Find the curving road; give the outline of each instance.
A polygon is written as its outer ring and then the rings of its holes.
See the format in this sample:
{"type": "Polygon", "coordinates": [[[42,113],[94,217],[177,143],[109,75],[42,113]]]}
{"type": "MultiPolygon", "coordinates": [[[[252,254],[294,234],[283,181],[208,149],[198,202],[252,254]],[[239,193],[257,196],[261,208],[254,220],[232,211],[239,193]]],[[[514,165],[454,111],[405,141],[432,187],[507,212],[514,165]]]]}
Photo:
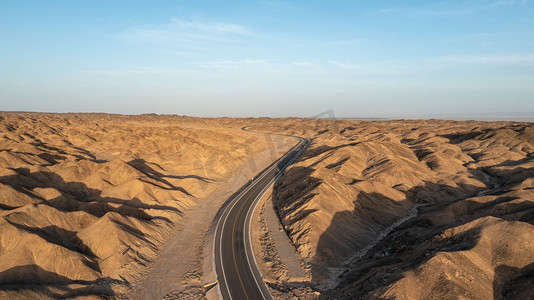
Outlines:
{"type": "MultiPolygon", "coordinates": [[[[268,300],[272,298],[258,269],[252,249],[250,235],[250,220],[256,204],[266,191],[282,173],[300,154],[310,144],[307,139],[296,137],[300,141],[283,156],[257,175],[252,182],[226,206],[217,224],[214,237],[215,267],[218,279],[220,295],[225,299],[231,299],[236,300],[247,299],[251,300],[262,299],[268,300]]],[[[245,130],[250,126],[246,126],[241,129],[245,130]]]]}

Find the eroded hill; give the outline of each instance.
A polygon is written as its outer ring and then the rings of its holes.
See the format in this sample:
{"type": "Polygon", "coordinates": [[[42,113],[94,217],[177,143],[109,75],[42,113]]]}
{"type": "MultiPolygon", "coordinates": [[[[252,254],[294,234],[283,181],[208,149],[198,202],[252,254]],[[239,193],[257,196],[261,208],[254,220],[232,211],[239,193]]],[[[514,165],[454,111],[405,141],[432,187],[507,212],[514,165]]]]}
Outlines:
{"type": "Polygon", "coordinates": [[[250,157],[267,148],[265,140],[239,130],[241,123],[228,119],[208,120],[170,116],[128,116],[97,114],[50,114],[2,113],[0,120],[0,298],[26,297],[30,298],[57,297],[97,294],[104,296],[122,292],[129,287],[128,282],[145,268],[158,253],[161,244],[186,211],[219,187],[237,167],[245,164],[250,157]]]}
{"type": "MultiPolygon", "coordinates": [[[[275,208],[286,231],[308,271],[314,289],[321,291],[322,297],[339,299],[368,298],[432,299],[453,298],[484,299],[495,298],[528,298],[534,282],[534,124],[497,122],[411,121],[368,122],[290,119],[265,125],[262,129],[305,136],[314,140],[302,156],[276,183],[273,195],[275,208]]],[[[279,289],[287,288],[281,281],[279,289]]]]}

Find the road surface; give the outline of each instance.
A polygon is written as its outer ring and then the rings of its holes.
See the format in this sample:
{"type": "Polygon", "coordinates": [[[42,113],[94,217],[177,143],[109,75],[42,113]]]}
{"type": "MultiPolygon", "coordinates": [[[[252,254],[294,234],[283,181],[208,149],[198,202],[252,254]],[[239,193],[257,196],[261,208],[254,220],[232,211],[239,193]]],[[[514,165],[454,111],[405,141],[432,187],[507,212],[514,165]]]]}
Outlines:
{"type": "MultiPolygon", "coordinates": [[[[217,274],[220,292],[223,299],[227,300],[231,299],[236,300],[247,299],[251,300],[262,299],[268,300],[272,299],[259,270],[256,263],[252,248],[250,236],[250,221],[252,213],[256,204],[266,191],[281,174],[286,167],[290,165],[307,146],[309,141],[299,137],[294,137],[299,139],[299,143],[288,151],[285,155],[254,177],[251,183],[226,206],[216,226],[214,246],[215,253],[215,269],[217,274]]],[[[247,126],[242,128],[246,131],[247,126]]]]}

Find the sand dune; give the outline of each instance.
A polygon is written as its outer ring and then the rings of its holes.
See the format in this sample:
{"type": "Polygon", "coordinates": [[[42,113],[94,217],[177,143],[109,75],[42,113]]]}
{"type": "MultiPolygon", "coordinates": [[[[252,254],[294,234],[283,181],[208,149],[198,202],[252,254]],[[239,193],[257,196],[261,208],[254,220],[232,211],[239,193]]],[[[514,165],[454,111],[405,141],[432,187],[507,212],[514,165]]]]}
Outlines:
{"type": "MultiPolygon", "coordinates": [[[[534,125],[526,123],[459,121],[410,121],[406,120],[383,122],[311,120],[292,119],[267,124],[262,129],[306,136],[314,140],[303,156],[277,181],[273,194],[273,201],[279,217],[303,262],[308,268],[312,288],[320,291],[325,298],[378,298],[422,299],[461,298],[478,299],[519,297],[528,298],[532,283],[532,267],[534,263],[534,222],[533,182],[534,125]]],[[[288,288],[280,281],[278,289],[288,288]]]]}
{"type": "Polygon", "coordinates": [[[129,287],[128,283],[144,270],[158,253],[159,247],[187,210],[217,189],[236,168],[246,163],[249,157],[268,148],[265,140],[239,130],[246,122],[226,119],[207,119],[155,115],[129,116],[98,114],[50,114],[2,113],[0,120],[0,298],[60,297],[97,294],[101,296],[119,294],[129,287]]]}

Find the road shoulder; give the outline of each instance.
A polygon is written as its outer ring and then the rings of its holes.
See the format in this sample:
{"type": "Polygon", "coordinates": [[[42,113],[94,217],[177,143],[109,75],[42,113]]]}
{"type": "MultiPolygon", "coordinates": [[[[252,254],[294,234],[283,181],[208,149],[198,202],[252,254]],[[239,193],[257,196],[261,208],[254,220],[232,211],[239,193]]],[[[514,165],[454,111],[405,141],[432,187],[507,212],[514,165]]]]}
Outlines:
{"type": "Polygon", "coordinates": [[[228,179],[220,183],[217,191],[200,200],[198,205],[190,208],[184,213],[184,217],[177,225],[175,230],[166,240],[159,255],[153,262],[141,279],[133,283],[133,287],[128,296],[129,299],[219,299],[213,283],[217,280],[212,266],[213,228],[214,220],[219,210],[234,193],[238,190],[252,177],[289,149],[292,145],[288,143],[276,143],[275,147],[264,151],[250,159],[248,163],[236,169],[228,179]]]}
{"type": "Polygon", "coordinates": [[[258,266],[262,274],[271,294],[274,299],[316,299],[315,295],[312,290],[306,287],[306,283],[310,281],[310,274],[305,265],[302,264],[298,257],[290,240],[280,225],[278,216],[274,210],[271,196],[273,187],[271,186],[259,202],[252,217],[251,228],[252,241],[254,253],[257,259],[258,266]]]}

